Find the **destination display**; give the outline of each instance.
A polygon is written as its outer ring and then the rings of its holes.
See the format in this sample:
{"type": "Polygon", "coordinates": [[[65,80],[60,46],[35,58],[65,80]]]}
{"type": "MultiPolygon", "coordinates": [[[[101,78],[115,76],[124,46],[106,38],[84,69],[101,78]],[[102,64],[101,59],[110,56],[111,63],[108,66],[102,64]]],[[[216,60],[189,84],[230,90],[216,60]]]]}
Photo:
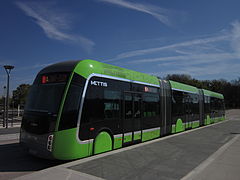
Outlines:
{"type": "Polygon", "coordinates": [[[41,81],[42,84],[57,83],[66,82],[68,77],[68,74],[66,73],[55,73],[51,74],[47,74],[42,76],[41,81]]]}

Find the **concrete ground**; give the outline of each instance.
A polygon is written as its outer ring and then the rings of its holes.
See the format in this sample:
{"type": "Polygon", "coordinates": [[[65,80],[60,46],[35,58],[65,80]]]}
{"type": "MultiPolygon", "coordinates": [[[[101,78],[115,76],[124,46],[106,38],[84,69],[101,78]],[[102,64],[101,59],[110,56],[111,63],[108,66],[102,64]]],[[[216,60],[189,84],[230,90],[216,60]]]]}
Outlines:
{"type": "Polygon", "coordinates": [[[231,110],[227,112],[227,120],[219,123],[204,127],[199,128],[159,139],[117,150],[91,157],[79,160],[33,173],[29,175],[20,177],[17,179],[93,179],[159,179],[163,180],[184,179],[182,180],[195,179],[214,180],[229,179],[234,180],[240,179],[240,110],[231,110]]]}
{"type": "Polygon", "coordinates": [[[16,124],[15,123],[13,127],[9,126],[9,128],[0,128],[0,180],[11,180],[17,177],[18,177],[38,171],[61,164],[65,163],[61,161],[58,161],[46,160],[34,157],[28,154],[26,150],[19,144],[19,139],[20,123],[16,124]]]}

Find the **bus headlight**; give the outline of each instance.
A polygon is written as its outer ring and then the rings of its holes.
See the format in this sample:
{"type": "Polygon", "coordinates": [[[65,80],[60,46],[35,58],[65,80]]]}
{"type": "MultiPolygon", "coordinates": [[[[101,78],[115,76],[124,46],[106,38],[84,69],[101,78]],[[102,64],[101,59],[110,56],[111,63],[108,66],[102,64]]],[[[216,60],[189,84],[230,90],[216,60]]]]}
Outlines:
{"type": "Polygon", "coordinates": [[[48,151],[52,151],[53,135],[49,135],[48,137],[47,144],[47,149],[48,151]]]}

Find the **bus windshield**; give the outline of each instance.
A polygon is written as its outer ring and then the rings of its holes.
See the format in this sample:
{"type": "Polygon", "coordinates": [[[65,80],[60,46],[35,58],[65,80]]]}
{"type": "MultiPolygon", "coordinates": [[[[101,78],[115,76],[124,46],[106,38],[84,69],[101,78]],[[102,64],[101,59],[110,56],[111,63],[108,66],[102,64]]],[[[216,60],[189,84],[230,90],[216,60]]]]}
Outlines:
{"type": "Polygon", "coordinates": [[[61,72],[57,73],[52,73],[42,74],[38,75],[33,84],[30,90],[26,104],[25,109],[25,111],[29,111],[46,112],[52,114],[56,114],[58,113],[58,109],[60,105],[65,85],[68,79],[69,73],[64,73],[61,72]]]}
{"type": "Polygon", "coordinates": [[[69,76],[67,73],[49,73],[47,74],[42,74],[38,75],[30,89],[24,111],[22,122],[22,127],[28,132],[38,134],[42,134],[54,131],[57,118],[57,116],[64,92],[65,86],[69,76]]]}
{"type": "Polygon", "coordinates": [[[30,93],[29,93],[27,102],[25,107],[25,111],[40,111],[47,112],[53,114],[57,114],[60,104],[65,86],[65,83],[60,83],[54,84],[56,83],[52,84],[36,84],[31,87],[30,93]]]}

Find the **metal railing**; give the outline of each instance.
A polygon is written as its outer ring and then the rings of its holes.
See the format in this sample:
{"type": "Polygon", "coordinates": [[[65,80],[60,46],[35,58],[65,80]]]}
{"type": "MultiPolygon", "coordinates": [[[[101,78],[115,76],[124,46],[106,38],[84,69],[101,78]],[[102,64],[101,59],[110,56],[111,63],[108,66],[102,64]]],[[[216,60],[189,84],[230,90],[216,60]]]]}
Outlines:
{"type": "Polygon", "coordinates": [[[8,125],[13,126],[14,123],[20,123],[22,119],[23,113],[23,109],[17,110],[19,109],[10,109],[8,112],[8,116],[6,115],[6,111],[3,110],[5,109],[0,109],[0,126],[5,127],[6,127],[6,123],[8,123],[8,125]],[[8,119],[6,122],[6,118],[8,117],[8,119]]]}

